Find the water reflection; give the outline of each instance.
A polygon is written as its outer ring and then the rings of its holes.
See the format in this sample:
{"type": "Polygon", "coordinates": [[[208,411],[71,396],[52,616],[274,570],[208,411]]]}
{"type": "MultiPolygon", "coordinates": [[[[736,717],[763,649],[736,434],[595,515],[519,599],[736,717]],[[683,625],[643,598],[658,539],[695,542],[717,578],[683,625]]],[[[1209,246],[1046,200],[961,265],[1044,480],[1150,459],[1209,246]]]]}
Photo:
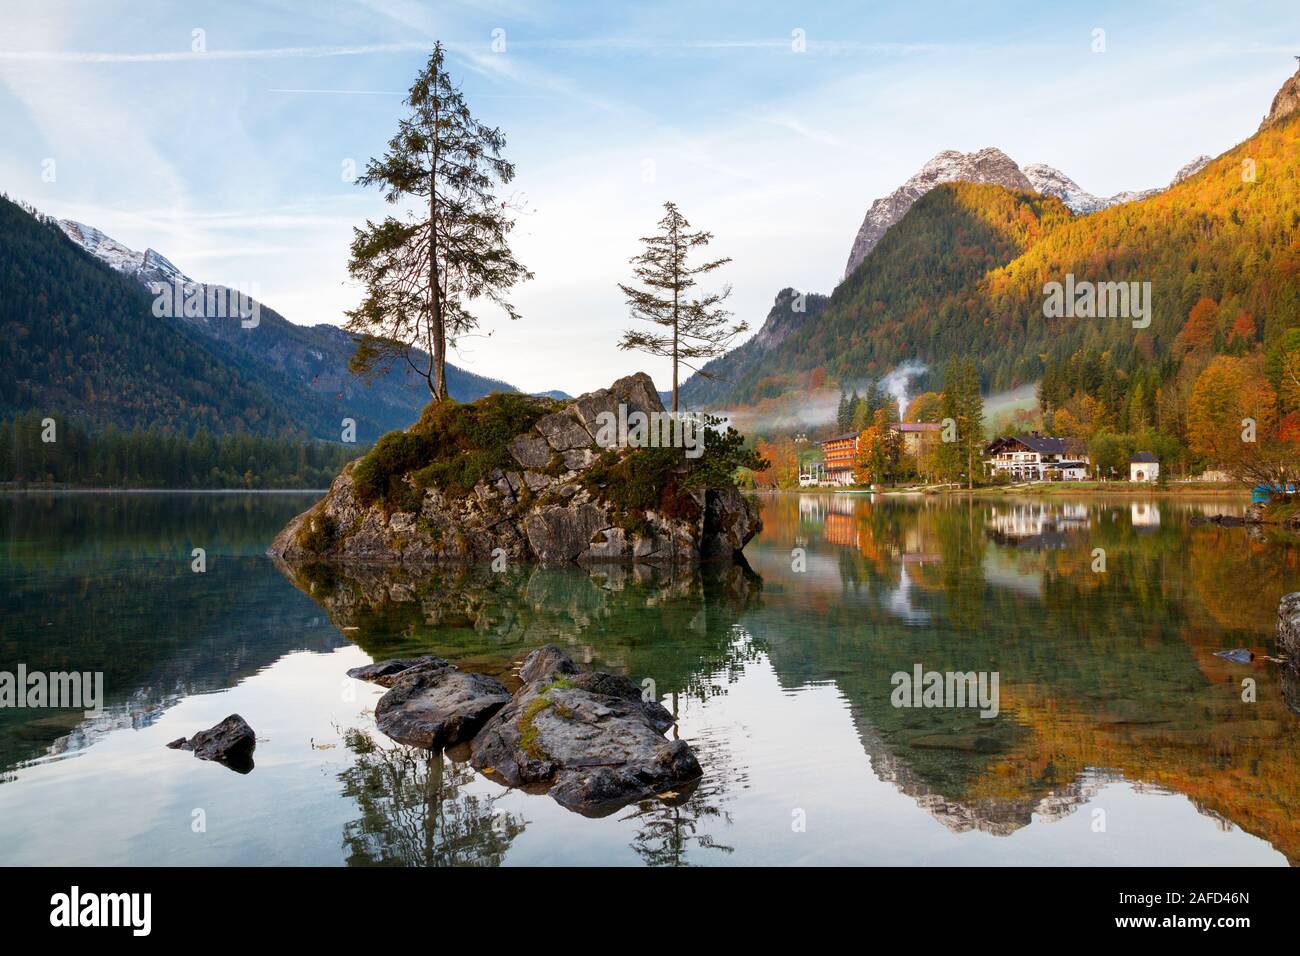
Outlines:
{"type": "Polygon", "coordinates": [[[1239,645],[1271,654],[1278,596],[1300,588],[1300,551],[1289,537],[1190,521],[1242,507],[1225,501],[893,498],[825,494],[761,498],[765,530],[746,550],[750,565],[678,569],[580,568],[442,569],[275,567],[261,555],[271,536],[306,500],[236,496],[0,498],[0,668],[104,670],[108,711],[88,721],[79,712],[0,712],[0,844],[26,843],[23,860],[40,860],[42,815],[57,815],[69,854],[101,852],[114,861],[261,862],[285,828],[295,828],[299,858],[364,865],[489,865],[570,859],[669,865],[764,861],[918,862],[932,833],[1014,860],[1046,826],[1056,862],[1082,806],[1110,808],[1114,828],[1137,812],[1124,795],[1141,799],[1144,838],[1132,850],[1133,861],[1164,862],[1147,843],[1214,852],[1205,830],[1232,834],[1224,860],[1261,860],[1247,833],[1300,863],[1300,682],[1270,664],[1236,665],[1213,654],[1239,645]],[[398,748],[373,729],[371,687],[354,704],[339,702],[345,669],[370,658],[436,653],[511,681],[510,664],[544,642],[563,645],[582,666],[652,680],[706,770],[694,791],[630,806],[607,820],[591,821],[476,776],[456,759],[398,748]],[[257,774],[223,781],[161,747],[231,712],[213,693],[235,696],[260,733],[257,774]],[[1002,710],[991,720],[972,710],[893,708],[891,675],[919,664],[936,671],[997,671],[1002,710]],[[188,813],[196,805],[259,814],[225,844],[188,839],[188,813]],[[80,813],[75,797],[82,772],[106,805],[140,810],[131,850],[111,851],[119,823],[80,813]],[[788,845],[792,807],[822,806],[811,831],[788,845]],[[319,753],[306,748],[337,722],[338,749],[319,753]],[[191,548],[207,548],[207,572],[190,571],[191,548]],[[1183,795],[1202,815],[1176,813],[1183,795]]]}
{"type": "Polygon", "coordinates": [[[762,581],[742,561],[691,568],[596,566],[589,568],[524,566],[497,573],[484,566],[419,568],[323,565],[279,566],[293,583],[319,603],[339,629],[375,659],[433,653],[511,681],[510,665],[535,648],[551,642],[565,648],[584,669],[612,671],[641,681],[652,678],[660,696],[706,698],[722,692],[764,649],[739,627],[743,613],[761,604],[762,581]]]}
{"type": "Polygon", "coordinates": [[[747,785],[747,775],[732,763],[726,745],[710,736],[695,743],[698,759],[708,770],[704,778],[691,784],[690,792],[666,799],[643,801],[633,807],[623,819],[636,827],[631,845],[639,859],[648,866],[677,867],[703,863],[717,863],[735,854],[735,848],[722,842],[712,834],[714,830],[723,830],[734,822],[729,806],[736,791],[747,785]]]}
{"type": "Polygon", "coordinates": [[[1051,501],[856,500],[850,516],[834,501],[815,507],[804,499],[773,498],[765,501],[763,539],[750,549],[755,568],[767,579],[789,576],[786,543],[803,542],[810,552],[807,581],[746,619],[746,626],[768,649],[777,672],[792,685],[833,680],[848,699],[872,768],[953,829],[1010,833],[1039,817],[1052,819],[1089,800],[1104,782],[1121,777],[1188,795],[1203,811],[1265,837],[1295,862],[1300,858],[1300,726],[1295,717],[1293,677],[1269,665],[1235,666],[1212,656],[1215,650],[1240,645],[1271,653],[1278,597],[1299,587],[1296,546],[1289,540],[1210,525],[1189,527],[1188,514],[1232,511],[1232,504],[1189,508],[1173,501],[1059,503],[1051,501]],[[1002,713],[990,722],[969,711],[894,709],[885,694],[891,672],[910,669],[916,661],[939,671],[997,671],[1001,674],[1002,713]],[[800,626],[814,608],[822,626],[800,626]]]}
{"type": "MultiPolygon", "coordinates": [[[[788,689],[832,683],[843,696],[872,770],[955,832],[1013,833],[1037,819],[1060,820],[1116,779],[1189,795],[1200,809],[1268,838],[1294,861],[1300,846],[1291,817],[1300,807],[1300,739],[1282,674],[1267,665],[1243,670],[1212,655],[1223,646],[1271,647],[1276,598],[1295,582],[1296,550],[1289,542],[1248,537],[1238,529],[1188,525],[1187,516],[1206,510],[1158,501],[1106,502],[907,500],[805,495],[764,499],[765,533],[749,549],[757,576],[736,568],[692,570],[528,568],[500,575],[481,569],[423,571],[318,567],[285,570],[354,641],[375,657],[433,651],[503,674],[528,648],[552,641],[570,646],[587,666],[656,679],[675,707],[679,693],[706,700],[761,656],[788,689]],[[999,673],[1002,714],[989,720],[973,709],[899,709],[890,705],[891,674],[919,665],[938,671],[999,673]],[[1243,677],[1256,684],[1254,702],[1242,700],[1243,677]]],[[[694,828],[680,813],[706,812],[688,799],[682,811],[647,806],[640,812],[653,818],[651,860],[676,859],[694,828]]],[[[726,800],[726,774],[713,778],[710,794],[726,800]]]]}
{"type": "Polygon", "coordinates": [[[401,746],[356,727],[344,732],[344,742],[356,760],[339,775],[344,795],[354,801],[360,816],[344,825],[343,838],[349,866],[499,866],[513,839],[525,829],[522,817],[496,807],[497,798],[468,791],[476,773],[465,763],[453,761],[448,755],[401,746]]]}
{"type": "Polygon", "coordinates": [[[296,649],[328,650],[346,643],[316,606],[276,581],[263,556],[268,526],[303,509],[304,495],[0,495],[0,669],[13,671],[21,661],[31,671],[104,672],[105,713],[86,719],[82,710],[0,708],[0,771],[7,771],[35,757],[80,752],[113,731],[149,727],[182,698],[231,686],[296,649]],[[192,548],[206,549],[206,571],[192,571],[192,548]]]}

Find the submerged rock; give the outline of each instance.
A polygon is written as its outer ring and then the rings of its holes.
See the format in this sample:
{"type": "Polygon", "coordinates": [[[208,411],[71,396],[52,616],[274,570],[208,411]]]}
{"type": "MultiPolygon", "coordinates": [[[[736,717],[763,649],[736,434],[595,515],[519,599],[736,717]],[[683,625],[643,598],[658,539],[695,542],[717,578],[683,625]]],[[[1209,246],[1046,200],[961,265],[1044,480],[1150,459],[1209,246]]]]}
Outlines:
{"type": "Polygon", "coordinates": [[[567,654],[554,645],[546,645],[531,652],[520,665],[519,672],[520,679],[526,684],[561,676],[576,675],[579,670],[567,654]]]}
{"type": "Polygon", "coordinates": [[[657,449],[610,444],[608,421],[626,421],[629,415],[663,416],[663,405],[649,376],[639,372],[565,404],[536,398],[536,417],[524,432],[473,454],[488,463],[463,482],[476,482],[471,490],[420,478],[422,456],[438,454],[420,445],[432,432],[395,433],[394,447],[413,446],[424,450],[380,455],[396,472],[386,476],[391,497],[381,501],[357,475],[359,460],[346,466],[322,501],[292,520],[276,537],[267,553],[294,565],[316,562],[420,565],[444,562],[535,561],[550,563],[640,562],[676,564],[736,555],[761,528],[757,505],[734,487],[702,488],[687,480],[697,460],[683,455],[680,462],[664,461],[657,449]]]}
{"type": "Polygon", "coordinates": [[[416,658],[402,659],[391,659],[375,662],[369,665],[349,669],[346,673],[351,678],[378,684],[384,687],[391,687],[402,674],[414,667],[427,665],[450,666],[447,661],[429,656],[416,658]]]}
{"type": "Polygon", "coordinates": [[[1214,524],[1224,527],[1252,527],[1269,523],[1266,512],[1266,506],[1257,502],[1248,507],[1241,516],[1224,514],[1206,515],[1192,514],[1188,523],[1192,526],[1198,526],[1208,524],[1214,524]]]}
{"type": "Polygon", "coordinates": [[[375,706],[376,723],[380,731],[399,743],[429,749],[442,749],[470,740],[494,714],[511,700],[509,692],[499,681],[487,675],[462,672],[443,661],[431,658],[429,662],[404,669],[394,680],[390,689],[375,706]]]}
{"type": "Polygon", "coordinates": [[[507,786],[543,790],[567,808],[587,816],[605,816],[630,803],[694,783],[703,772],[686,741],[665,739],[664,732],[674,723],[671,714],[656,702],[642,701],[639,688],[626,678],[603,673],[578,673],[575,665],[561,650],[550,645],[530,653],[519,670],[525,684],[472,741],[470,765],[507,786]]]}
{"type": "Polygon", "coordinates": [[[240,715],[234,713],[212,728],[196,733],[190,739],[180,738],[167,744],[168,748],[190,750],[200,759],[219,762],[240,773],[247,773],[253,769],[253,754],[256,744],[256,736],[253,730],[240,715]]]}

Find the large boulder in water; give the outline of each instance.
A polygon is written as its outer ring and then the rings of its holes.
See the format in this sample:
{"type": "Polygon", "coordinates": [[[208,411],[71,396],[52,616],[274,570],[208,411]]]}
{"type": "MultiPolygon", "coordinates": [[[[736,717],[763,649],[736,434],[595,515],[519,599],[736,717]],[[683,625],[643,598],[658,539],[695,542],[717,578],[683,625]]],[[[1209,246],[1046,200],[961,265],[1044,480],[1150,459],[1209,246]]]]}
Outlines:
{"type": "Polygon", "coordinates": [[[453,746],[471,739],[495,713],[511,700],[510,692],[498,681],[488,675],[462,672],[443,661],[435,661],[405,669],[393,682],[390,689],[376,705],[375,716],[378,729],[394,740],[405,745],[435,750],[453,746]]]}
{"type": "Polygon", "coordinates": [[[643,701],[638,687],[625,677],[602,673],[578,673],[571,659],[553,645],[533,652],[524,662],[520,672],[526,683],[481,731],[472,742],[471,765],[506,786],[543,789],[564,807],[587,816],[606,816],[629,803],[693,784],[703,773],[687,742],[665,739],[664,732],[674,723],[671,714],[655,701],[643,701]]]}
{"type": "Polygon", "coordinates": [[[740,553],[746,543],[760,531],[762,526],[756,506],[737,488],[713,490],[705,496],[702,538],[700,545],[701,554],[706,557],[728,557],[740,553]]]}

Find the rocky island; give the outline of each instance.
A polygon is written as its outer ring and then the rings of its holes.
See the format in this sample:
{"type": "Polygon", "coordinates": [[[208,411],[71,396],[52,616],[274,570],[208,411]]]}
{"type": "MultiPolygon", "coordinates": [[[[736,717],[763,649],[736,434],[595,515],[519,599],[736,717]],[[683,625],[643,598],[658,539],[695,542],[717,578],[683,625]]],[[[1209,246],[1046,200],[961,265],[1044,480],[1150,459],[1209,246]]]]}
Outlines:
{"type": "Polygon", "coordinates": [[[499,392],[472,403],[432,402],[412,428],[384,435],[366,455],[343,468],[323,500],[291,521],[276,537],[268,553],[292,565],[310,562],[408,564],[505,561],[690,563],[704,558],[736,556],[761,527],[757,506],[735,486],[735,469],[760,464],[735,431],[700,427],[698,448],[677,447],[651,428],[629,439],[628,421],[662,422],[669,418],[649,376],[639,372],[569,402],[499,392]]]}
{"type": "MultiPolygon", "coordinates": [[[[411,428],[384,435],[365,455],[345,466],[324,498],[281,530],[268,551],[288,576],[338,616],[405,595],[424,618],[441,619],[440,603],[480,605],[482,593],[499,594],[524,566],[586,565],[661,571],[687,586],[697,578],[703,558],[738,559],[745,544],[761,529],[758,508],[736,485],[737,469],[765,467],[734,430],[703,419],[667,413],[649,376],[639,373],[569,401],[497,392],[473,403],[433,402],[411,428]],[[487,590],[468,579],[447,579],[448,565],[495,580],[487,590]]],[[[688,792],[703,771],[686,741],[665,739],[673,715],[624,675],[582,671],[555,645],[537,649],[521,663],[515,692],[491,675],[467,672],[439,657],[393,658],[352,670],[350,676],[389,688],[374,709],[377,728],[399,744],[429,750],[461,748],[474,768],[505,786],[545,793],[584,816],[603,816],[635,799],[674,799],[688,792]]],[[[739,572],[741,585],[751,576],[742,559],[708,564],[739,572]]]]}

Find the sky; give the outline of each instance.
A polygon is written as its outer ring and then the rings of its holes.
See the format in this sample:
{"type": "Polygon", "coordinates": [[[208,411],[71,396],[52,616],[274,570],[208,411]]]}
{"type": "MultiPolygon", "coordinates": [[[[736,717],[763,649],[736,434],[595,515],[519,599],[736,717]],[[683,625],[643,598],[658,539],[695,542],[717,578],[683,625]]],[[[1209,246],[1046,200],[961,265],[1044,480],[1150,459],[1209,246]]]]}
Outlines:
{"type": "Polygon", "coordinates": [[[618,287],[668,199],[715,239],[709,251],[734,261],[712,275],[732,286],[730,308],[756,332],[782,287],[829,293],[838,281],[865,210],[941,150],[999,147],[1020,164],[1052,164],[1097,196],[1165,185],[1179,167],[1201,153],[1216,155],[1251,135],[1300,54],[1300,16],[1294,2],[951,3],[587,2],[548,0],[362,0],[166,2],[155,0],[0,1],[0,191],[55,216],[85,221],[135,249],[154,248],[195,279],[249,289],[294,323],[340,323],[362,294],[346,273],[351,229],[392,209],[347,175],[381,153],[405,110],[402,99],[436,39],[449,48],[449,68],[478,119],[503,130],[517,174],[509,195],[522,206],[512,248],[535,277],[512,293],[520,321],[483,307],[481,331],[458,342],[453,363],[531,391],[586,392],[636,370],[649,371],[661,389],[671,380],[667,361],[617,349],[622,330],[634,326],[618,287]]]}

